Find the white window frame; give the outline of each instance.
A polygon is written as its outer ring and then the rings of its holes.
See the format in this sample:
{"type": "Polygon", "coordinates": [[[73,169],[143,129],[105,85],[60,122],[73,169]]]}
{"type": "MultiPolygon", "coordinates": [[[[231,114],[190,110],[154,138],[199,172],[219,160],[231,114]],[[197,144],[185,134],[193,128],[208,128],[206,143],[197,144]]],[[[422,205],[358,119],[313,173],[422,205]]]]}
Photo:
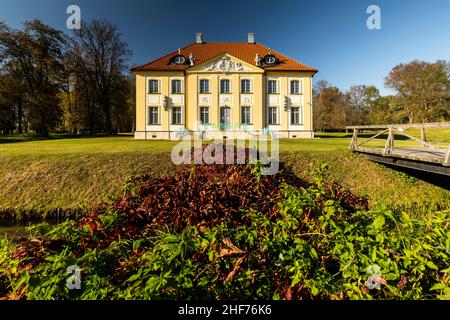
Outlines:
{"type": "Polygon", "coordinates": [[[295,79],[291,79],[293,80],[290,80],[290,86],[289,91],[290,89],[290,94],[295,94],[293,95],[300,94],[301,94],[301,85],[300,80],[295,79]],[[296,92],[293,92],[293,84],[296,83],[297,83],[297,88],[296,92]]]}
{"type": "Polygon", "coordinates": [[[198,89],[199,94],[210,94],[211,92],[211,83],[210,79],[202,78],[200,78],[199,81],[199,91],[198,89]],[[204,92],[202,92],[202,81],[206,81],[208,85],[208,91],[204,92]]]}
{"type": "Polygon", "coordinates": [[[279,125],[279,107],[277,106],[268,106],[267,111],[267,124],[270,125],[279,125]],[[270,115],[271,115],[270,111],[271,109],[275,109],[275,123],[270,123],[270,115]]]}
{"type": "Polygon", "coordinates": [[[208,106],[200,106],[199,109],[199,120],[202,125],[209,125],[210,123],[210,107],[208,106]],[[203,122],[202,115],[203,117],[202,109],[206,109],[207,111],[207,122],[203,122]]]}
{"type": "Polygon", "coordinates": [[[147,78],[148,84],[148,94],[160,94],[161,92],[161,84],[159,79],[155,79],[149,78],[148,80],[147,78]],[[157,86],[157,91],[155,92],[151,92],[152,87],[151,84],[152,82],[156,82],[157,86]]]}
{"type": "Polygon", "coordinates": [[[183,107],[179,106],[173,106],[171,109],[171,125],[183,125],[183,107]],[[175,119],[174,114],[175,114],[174,110],[176,109],[179,110],[179,122],[175,123],[175,119]]]}
{"type": "Polygon", "coordinates": [[[280,91],[279,82],[277,79],[268,79],[267,82],[267,94],[279,94],[280,91]],[[275,83],[275,90],[276,88],[275,92],[270,92],[269,87],[270,89],[270,83],[273,82],[275,83]]]}
{"type": "Polygon", "coordinates": [[[241,94],[251,94],[252,92],[252,81],[251,79],[243,78],[239,81],[241,81],[241,94]],[[248,91],[246,92],[243,91],[243,83],[244,81],[248,81],[249,85],[248,87],[248,91]]]}
{"type": "Polygon", "coordinates": [[[232,92],[232,80],[228,78],[220,78],[219,81],[219,90],[220,94],[231,94],[232,92]],[[222,81],[228,81],[228,90],[227,92],[223,92],[222,89],[222,81]]]}
{"type": "Polygon", "coordinates": [[[161,117],[160,108],[159,106],[148,106],[148,121],[147,125],[152,126],[157,126],[161,124],[160,121],[160,115],[161,117]],[[157,111],[157,119],[156,123],[151,123],[152,115],[151,109],[156,109],[157,111]]]}
{"type": "Polygon", "coordinates": [[[296,107],[291,107],[290,114],[290,125],[295,126],[303,125],[303,111],[301,106],[294,106],[296,107]],[[295,124],[292,120],[293,115],[293,111],[294,109],[298,109],[298,122],[296,123],[295,124]]]}
{"type": "Polygon", "coordinates": [[[241,124],[244,125],[251,125],[252,123],[252,110],[251,106],[244,105],[246,106],[241,106],[241,124]],[[248,122],[244,122],[244,108],[248,108],[249,112],[248,113],[248,122]]]}
{"type": "Polygon", "coordinates": [[[171,81],[171,94],[183,94],[183,82],[182,78],[172,78],[171,81]],[[179,90],[181,91],[177,92],[174,92],[173,89],[174,89],[173,85],[175,81],[179,81],[180,85],[179,90]]]}

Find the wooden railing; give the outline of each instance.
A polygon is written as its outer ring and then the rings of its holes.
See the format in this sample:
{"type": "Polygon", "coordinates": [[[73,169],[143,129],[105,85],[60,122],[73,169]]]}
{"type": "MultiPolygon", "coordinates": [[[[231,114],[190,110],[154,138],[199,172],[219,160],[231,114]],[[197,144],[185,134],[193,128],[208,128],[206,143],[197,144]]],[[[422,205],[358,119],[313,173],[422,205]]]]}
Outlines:
{"type": "MultiPolygon", "coordinates": [[[[352,126],[347,126],[346,130],[353,130],[353,134],[349,149],[353,151],[367,151],[367,148],[360,147],[368,142],[380,137],[382,135],[388,133],[387,139],[382,152],[383,156],[388,156],[394,154],[395,138],[395,134],[404,136],[419,143],[424,149],[429,150],[442,151],[444,157],[442,165],[446,166],[450,166],[450,147],[445,148],[437,146],[435,140],[434,144],[427,141],[426,133],[426,129],[435,128],[441,129],[444,128],[450,128],[450,122],[441,122],[437,123],[409,124],[398,124],[376,125],[352,126]],[[371,131],[373,130],[382,131],[361,142],[358,142],[358,133],[365,131],[371,131]],[[404,132],[405,129],[420,129],[421,133],[421,137],[420,139],[404,132]]],[[[450,137],[445,139],[450,141],[450,137]]]]}

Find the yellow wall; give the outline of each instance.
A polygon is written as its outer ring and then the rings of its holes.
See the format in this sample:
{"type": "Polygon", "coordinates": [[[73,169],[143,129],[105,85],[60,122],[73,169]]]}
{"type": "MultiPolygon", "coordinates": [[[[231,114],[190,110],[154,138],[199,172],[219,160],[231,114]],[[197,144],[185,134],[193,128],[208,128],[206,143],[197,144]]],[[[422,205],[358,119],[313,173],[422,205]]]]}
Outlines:
{"type": "MultiPolygon", "coordinates": [[[[169,111],[166,111],[163,106],[163,99],[167,96],[171,96],[170,89],[170,77],[184,77],[184,72],[163,72],[159,71],[157,72],[136,72],[136,122],[136,131],[146,131],[146,107],[157,105],[149,102],[148,88],[146,88],[146,84],[150,79],[154,78],[160,81],[160,101],[158,104],[160,108],[161,130],[164,131],[169,131],[169,111]]],[[[187,89],[183,88],[184,92],[187,89]]]]}
{"type": "Polygon", "coordinates": [[[136,131],[145,131],[145,104],[146,100],[145,95],[145,80],[144,73],[142,72],[136,72],[135,77],[136,75],[136,131]]]}
{"type": "MultiPolygon", "coordinates": [[[[290,87],[289,78],[299,78],[303,83],[303,89],[302,93],[304,102],[303,104],[304,130],[313,130],[312,115],[312,80],[313,74],[309,72],[275,72],[267,71],[265,77],[266,78],[279,78],[280,82],[281,82],[280,99],[283,100],[285,96],[289,96],[290,87]]],[[[284,106],[284,101],[281,101],[281,107],[280,111],[282,130],[288,130],[288,116],[289,111],[285,111],[284,106]]]]}
{"type": "Polygon", "coordinates": [[[184,114],[188,130],[195,130],[197,122],[200,118],[199,113],[199,79],[206,78],[210,80],[210,94],[211,99],[210,110],[210,123],[219,126],[220,118],[219,104],[220,77],[231,79],[232,111],[231,124],[241,124],[241,105],[240,101],[241,93],[241,77],[252,78],[252,86],[253,104],[251,105],[253,130],[261,130],[266,127],[266,94],[267,78],[273,78],[278,79],[281,86],[279,93],[280,130],[285,131],[289,129],[289,112],[284,109],[284,97],[289,95],[290,86],[289,78],[300,78],[303,83],[303,115],[304,121],[302,130],[312,130],[312,100],[311,91],[313,74],[306,72],[265,72],[257,67],[246,64],[252,68],[254,72],[243,72],[228,74],[220,73],[202,72],[198,66],[186,72],[166,72],[162,71],[136,72],[136,132],[148,131],[150,127],[145,125],[146,117],[146,105],[150,106],[148,95],[146,91],[146,79],[154,77],[160,80],[160,109],[161,125],[159,129],[167,132],[170,126],[169,121],[170,110],[165,110],[163,106],[163,98],[170,95],[170,77],[184,77],[183,89],[186,114],[184,114]]]}
{"type": "Polygon", "coordinates": [[[187,115],[187,125],[190,130],[194,130],[200,118],[199,113],[200,106],[210,107],[210,124],[218,126],[220,121],[220,81],[222,78],[231,80],[231,93],[223,96],[232,96],[231,115],[231,124],[240,124],[241,120],[241,105],[240,101],[241,97],[241,76],[248,78],[252,78],[253,96],[253,103],[249,105],[252,111],[252,121],[255,129],[261,130],[263,122],[261,108],[263,101],[263,80],[262,74],[236,73],[231,74],[211,73],[187,73],[187,91],[186,103],[188,112],[187,115]],[[199,94],[199,83],[200,79],[208,79],[210,84],[210,94],[199,94]],[[200,104],[198,97],[203,96],[209,96],[211,100],[211,104],[200,104]]]}
{"type": "Polygon", "coordinates": [[[263,78],[264,78],[263,74],[259,74],[254,76],[253,86],[254,96],[254,104],[252,112],[253,118],[253,123],[255,127],[255,130],[262,130],[265,126],[266,117],[265,116],[265,100],[264,96],[265,92],[265,87],[263,78]],[[264,106],[261,108],[257,106],[264,106]]]}

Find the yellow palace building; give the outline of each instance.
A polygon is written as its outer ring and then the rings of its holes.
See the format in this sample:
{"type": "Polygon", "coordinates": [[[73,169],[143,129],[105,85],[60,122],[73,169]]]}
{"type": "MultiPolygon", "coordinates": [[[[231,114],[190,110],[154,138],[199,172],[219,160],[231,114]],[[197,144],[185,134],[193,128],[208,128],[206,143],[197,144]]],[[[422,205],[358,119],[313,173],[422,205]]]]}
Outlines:
{"type": "Polygon", "coordinates": [[[238,138],[249,138],[262,135],[269,135],[276,131],[281,138],[313,138],[312,79],[318,70],[300,63],[256,42],[253,33],[248,33],[248,42],[204,42],[201,34],[197,32],[195,42],[155,60],[132,69],[136,76],[136,139],[179,139],[186,136],[207,139],[238,138]]]}

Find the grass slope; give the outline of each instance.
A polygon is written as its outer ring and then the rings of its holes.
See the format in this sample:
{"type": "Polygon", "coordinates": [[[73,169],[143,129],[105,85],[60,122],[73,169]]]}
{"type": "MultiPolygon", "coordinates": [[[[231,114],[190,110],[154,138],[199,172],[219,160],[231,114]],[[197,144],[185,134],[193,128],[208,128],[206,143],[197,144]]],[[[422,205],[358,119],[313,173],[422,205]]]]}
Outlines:
{"type": "MultiPolygon", "coordinates": [[[[92,206],[109,196],[119,195],[126,180],[135,175],[144,174],[159,175],[170,171],[174,168],[170,158],[170,151],[177,142],[161,141],[144,141],[134,140],[129,136],[62,139],[27,141],[33,139],[5,138],[0,139],[0,212],[6,209],[44,212],[57,208],[67,209],[92,206]]],[[[358,194],[368,196],[371,203],[381,202],[393,207],[420,212],[450,207],[450,192],[425,182],[413,179],[403,174],[368,161],[364,157],[351,154],[347,150],[351,135],[342,134],[322,135],[313,140],[280,140],[281,160],[289,163],[299,174],[310,162],[323,161],[331,165],[331,178],[358,194]]],[[[429,136],[443,139],[441,134],[430,134],[429,136]]],[[[400,141],[399,144],[410,145],[411,141],[400,141]]]]}

